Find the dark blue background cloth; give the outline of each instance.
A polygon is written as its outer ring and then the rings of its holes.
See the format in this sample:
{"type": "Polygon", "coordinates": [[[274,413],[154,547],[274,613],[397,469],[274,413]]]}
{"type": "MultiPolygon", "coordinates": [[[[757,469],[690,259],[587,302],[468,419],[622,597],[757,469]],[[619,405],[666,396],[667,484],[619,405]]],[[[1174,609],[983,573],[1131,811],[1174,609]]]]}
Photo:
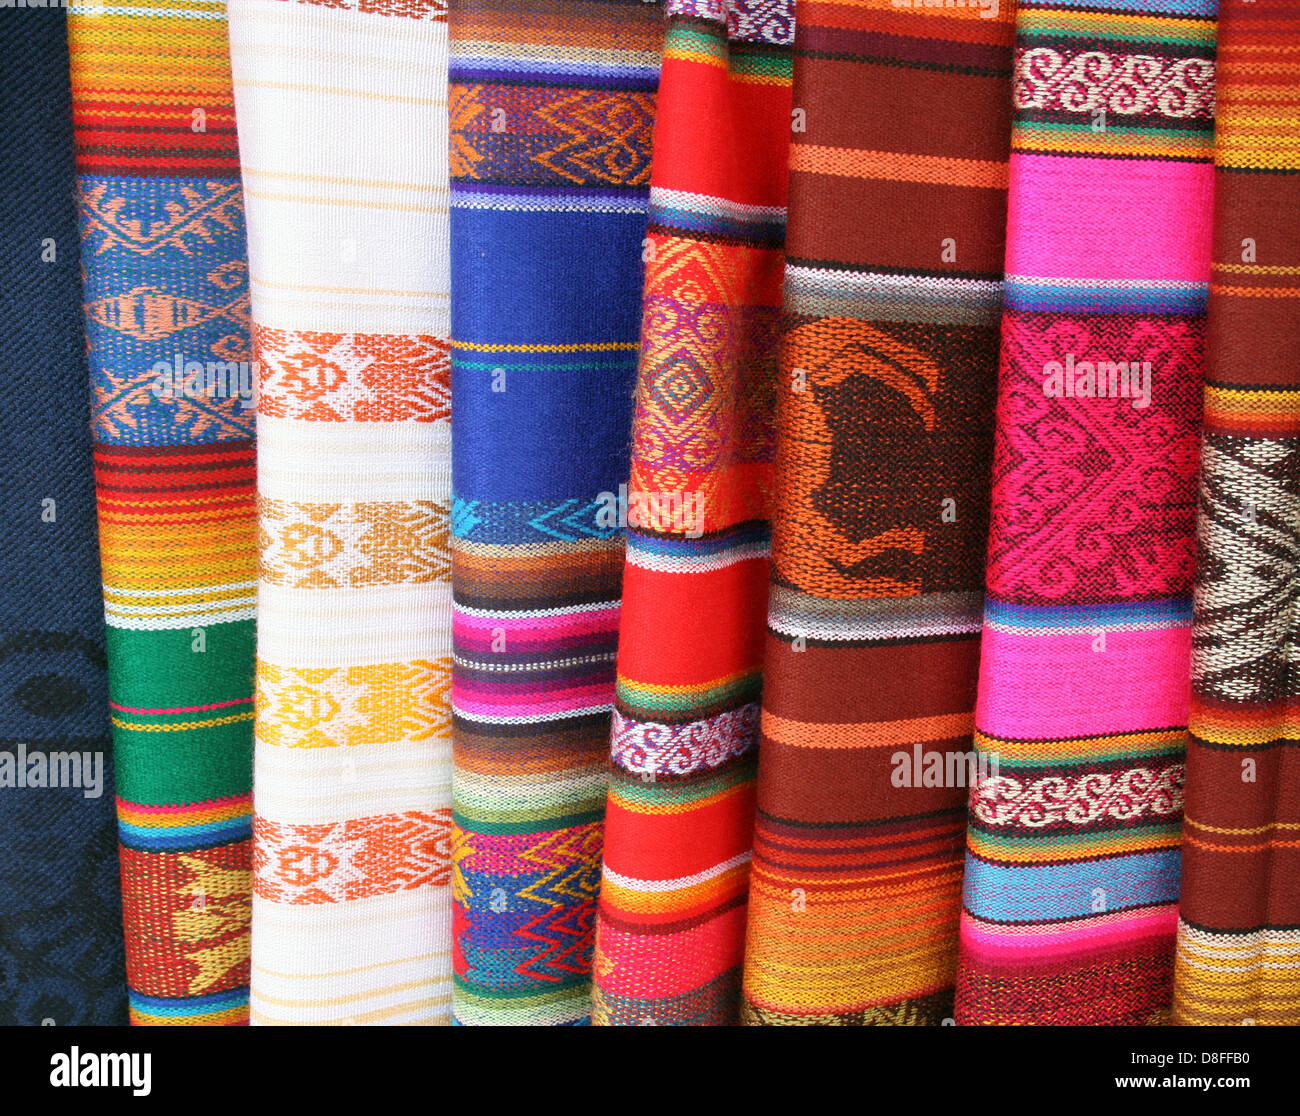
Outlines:
{"type": "Polygon", "coordinates": [[[0,787],[0,1025],[125,1025],[127,1021],[101,590],[90,444],[88,380],[82,331],[80,273],[65,15],[62,9],[0,8],[0,399],[0,752],[89,752],[103,755],[104,791],[93,799],[78,788],[0,787]],[[46,240],[54,241],[55,262],[42,262],[46,240]],[[46,500],[53,500],[53,523],[41,520],[46,500]]]}

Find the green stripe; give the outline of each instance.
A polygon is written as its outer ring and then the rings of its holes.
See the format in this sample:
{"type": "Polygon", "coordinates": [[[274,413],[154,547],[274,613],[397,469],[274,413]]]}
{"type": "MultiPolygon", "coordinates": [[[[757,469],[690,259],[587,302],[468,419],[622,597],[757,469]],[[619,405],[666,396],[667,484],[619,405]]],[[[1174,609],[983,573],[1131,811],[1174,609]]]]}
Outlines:
{"type": "Polygon", "coordinates": [[[108,627],[106,637],[110,694],[114,703],[135,708],[171,708],[209,705],[251,696],[254,688],[255,624],[251,619],[229,623],[204,625],[176,630],[140,631],[108,627]],[[201,628],[203,651],[195,651],[196,631],[201,628]]]}
{"type": "Polygon", "coordinates": [[[789,55],[745,54],[733,54],[730,65],[733,73],[752,76],[768,76],[788,80],[792,79],[793,61],[789,55]]]}
{"type": "Polygon", "coordinates": [[[1108,30],[1104,24],[1095,20],[1088,23],[1080,23],[1057,19],[1052,13],[1023,10],[1017,16],[1017,33],[1020,40],[1060,38],[1093,40],[1115,45],[1126,52],[1132,52],[1145,44],[1155,44],[1214,48],[1217,40],[1217,27],[1215,21],[1207,20],[1200,26],[1188,24],[1162,31],[1144,30],[1132,25],[1126,30],[1108,30]]]}
{"type": "Polygon", "coordinates": [[[665,53],[671,50],[698,53],[726,62],[729,54],[728,43],[720,28],[716,30],[678,23],[671,23],[667,29],[664,40],[664,49],[665,53]]]}
{"type": "Polygon", "coordinates": [[[470,815],[457,808],[453,809],[453,822],[467,833],[480,833],[486,835],[510,835],[536,833],[575,827],[601,821],[605,814],[603,797],[598,805],[582,812],[552,817],[542,816],[520,816],[520,812],[503,811],[492,815],[470,815]]]}
{"type": "Polygon", "coordinates": [[[618,678],[616,685],[616,696],[625,713],[636,720],[653,720],[665,714],[690,715],[701,709],[731,708],[759,700],[762,687],[761,671],[702,690],[656,692],[624,678],[618,678]]]}
{"type": "Polygon", "coordinates": [[[207,729],[150,733],[113,729],[117,793],[128,801],[145,805],[193,803],[248,793],[252,787],[253,727],[251,720],[207,729]]]}
{"type": "Polygon", "coordinates": [[[1055,768],[1102,764],[1115,761],[1136,762],[1180,757],[1185,753],[1185,744],[1171,744],[1163,748],[1099,753],[1077,754],[1066,756],[1046,754],[1027,756],[1019,755],[1012,757],[996,751],[983,751],[982,755],[998,757],[998,772],[1014,772],[1020,775],[1026,775],[1039,770],[1049,772],[1055,768]]]}
{"type": "Polygon", "coordinates": [[[711,796],[751,782],[756,777],[757,763],[757,751],[751,750],[740,762],[724,771],[686,777],[663,776],[650,780],[622,771],[617,772],[613,781],[617,796],[631,804],[648,806],[691,805],[711,796]]]}
{"type": "Polygon", "coordinates": [[[252,704],[246,700],[232,706],[223,703],[251,697],[254,686],[255,623],[250,620],[203,626],[202,650],[196,650],[195,629],[144,631],[107,628],[110,696],[114,704],[139,709],[193,709],[187,712],[135,713],[112,709],[117,793],[128,801],[146,805],[191,803],[249,793],[252,785],[253,720],[246,717],[231,723],[189,728],[163,728],[223,719],[251,712],[252,704]],[[218,705],[214,710],[191,708],[218,705]]]}
{"type": "MultiPolygon", "coordinates": [[[[1105,829],[1086,833],[1070,834],[1057,831],[1030,836],[1016,837],[991,833],[972,817],[971,824],[979,835],[981,848],[1004,850],[1022,850],[1028,852],[1041,852],[1045,845],[1051,845],[1053,849],[1083,847],[1121,834],[1124,840],[1119,846],[1111,851],[1094,854],[1106,857],[1132,854],[1142,851],[1124,847],[1147,837],[1165,838],[1176,840],[1181,837],[1182,823],[1180,816],[1170,821],[1154,823],[1139,828],[1105,829]]],[[[1124,824],[1121,818],[1115,822],[1116,828],[1124,824]]]]}

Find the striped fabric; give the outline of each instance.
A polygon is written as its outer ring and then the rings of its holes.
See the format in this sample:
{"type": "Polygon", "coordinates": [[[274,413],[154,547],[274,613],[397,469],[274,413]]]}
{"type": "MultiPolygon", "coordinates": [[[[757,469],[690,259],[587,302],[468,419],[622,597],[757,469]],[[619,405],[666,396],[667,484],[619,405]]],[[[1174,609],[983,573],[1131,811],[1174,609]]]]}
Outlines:
{"type": "Polygon", "coordinates": [[[745,1020],[752,1024],[938,1024],[952,1012],[966,781],[976,672],[1006,191],[1012,22],[1008,12],[986,19],[977,7],[900,7],[889,0],[811,1],[797,6],[782,386],[778,402],[777,481],[753,864],[744,986],[745,1020]]]}
{"type": "Polygon", "coordinates": [[[616,496],[626,476],[630,394],[635,374],[651,136],[662,32],[660,9],[639,0],[452,0],[450,80],[454,400],[453,616],[455,1019],[462,1024],[566,1024],[587,1021],[623,551],[616,496]]]}
{"type": "Polygon", "coordinates": [[[71,10],[68,25],[82,227],[82,255],[113,734],[116,759],[121,868],[131,1020],[138,1024],[236,1024],[246,1022],[250,919],[251,743],[255,585],[253,411],[243,217],[223,6],[220,0],[107,0],[71,10]]]}
{"type": "Polygon", "coordinates": [[[958,1024],[1143,1024],[1168,1018],[1178,886],[1194,536],[1196,459],[1208,273],[1214,92],[1214,0],[1115,0],[1089,5],[1057,1],[1019,4],[1005,287],[985,614],[976,720],[977,742],[991,772],[971,793],[956,1013],[958,1024]]]}
{"type": "Polygon", "coordinates": [[[450,487],[448,235],[445,114],[446,16],[436,0],[373,0],[357,5],[288,0],[231,0],[231,35],[243,175],[249,208],[249,259],[260,389],[258,491],[260,545],[254,848],[253,1022],[259,1024],[445,1024],[450,1022],[450,561],[447,544],[450,487]]]}
{"type": "Polygon", "coordinates": [[[1194,602],[1192,698],[1174,994],[1174,1022],[1185,1025],[1300,1024],[1300,679],[1294,665],[1300,640],[1297,594],[1300,590],[1300,423],[1300,260],[1300,9],[1284,0],[1223,0],[1219,13],[1214,232],[1198,523],[1200,553],[1194,602]]]}
{"type": "Polygon", "coordinates": [[[65,12],[54,9],[0,12],[0,52],[5,72],[0,87],[0,367],[4,374],[5,406],[0,418],[0,673],[0,1026],[114,1026],[127,1022],[110,730],[84,346],[65,12]]]}
{"type": "Polygon", "coordinates": [[[768,525],[790,118],[793,0],[669,0],[653,157],[641,349],[628,497],[641,514],[629,517],[612,754],[595,968],[595,1020],[602,1023],[728,1024],[736,1020],[743,949],[768,569],[768,525]]]}

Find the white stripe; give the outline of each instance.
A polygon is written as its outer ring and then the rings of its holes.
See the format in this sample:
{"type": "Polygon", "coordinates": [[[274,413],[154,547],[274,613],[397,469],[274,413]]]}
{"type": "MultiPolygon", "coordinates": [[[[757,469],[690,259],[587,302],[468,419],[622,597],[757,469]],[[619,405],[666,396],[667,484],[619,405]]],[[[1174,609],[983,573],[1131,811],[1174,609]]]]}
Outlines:
{"type": "Polygon", "coordinates": [[[450,656],[451,586],[445,582],[376,588],[304,590],[263,585],[259,592],[258,655],[273,664],[300,667],[356,666],[450,656]]]}
{"type": "Polygon", "coordinates": [[[652,186],[650,190],[650,203],[655,206],[676,207],[726,216],[741,220],[752,220],[756,218],[783,219],[787,213],[784,207],[749,205],[716,196],[652,186]]]}
{"type": "Polygon", "coordinates": [[[703,871],[688,876],[665,880],[645,880],[622,875],[606,867],[602,870],[602,877],[626,889],[647,893],[671,892],[696,885],[718,877],[735,868],[750,861],[753,853],[746,851],[730,859],[703,871]]]}
{"type": "Polygon", "coordinates": [[[445,422],[401,422],[349,423],[298,421],[290,419],[258,417],[258,489],[261,496],[289,501],[335,503],[395,500],[449,501],[451,485],[450,424],[445,422]]]}

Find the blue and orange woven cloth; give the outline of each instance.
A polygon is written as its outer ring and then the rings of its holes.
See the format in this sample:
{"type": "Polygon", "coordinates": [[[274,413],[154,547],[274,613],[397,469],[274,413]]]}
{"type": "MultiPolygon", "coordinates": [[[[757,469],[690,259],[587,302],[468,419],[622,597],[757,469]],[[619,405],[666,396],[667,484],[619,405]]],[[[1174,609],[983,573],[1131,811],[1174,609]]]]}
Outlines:
{"type": "Polygon", "coordinates": [[[453,482],[454,1017],[459,1023],[580,1024],[591,1015],[590,977],[600,863],[623,553],[617,495],[627,476],[630,401],[636,373],[652,134],[662,35],[662,11],[639,0],[454,0],[450,7],[450,49],[453,482]]]}
{"type": "Polygon", "coordinates": [[[254,620],[256,597],[254,393],[243,210],[224,7],[221,0],[111,0],[76,8],[69,14],[69,45],[81,216],[81,246],[113,735],[116,763],[127,969],[133,1023],[154,1025],[246,1023],[248,1017],[254,620]]]}

